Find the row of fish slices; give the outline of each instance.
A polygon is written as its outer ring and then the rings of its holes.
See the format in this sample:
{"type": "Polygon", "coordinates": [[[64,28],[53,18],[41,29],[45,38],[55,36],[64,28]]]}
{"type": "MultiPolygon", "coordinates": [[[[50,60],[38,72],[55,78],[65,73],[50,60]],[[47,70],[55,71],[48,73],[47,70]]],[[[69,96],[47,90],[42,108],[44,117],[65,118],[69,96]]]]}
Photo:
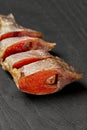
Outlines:
{"type": "Polygon", "coordinates": [[[81,78],[81,75],[77,73],[70,67],[64,61],[59,58],[55,58],[47,52],[50,50],[56,45],[54,44],[52,44],[43,40],[37,37],[41,37],[41,33],[28,29],[24,28],[16,23],[14,18],[12,14],[11,15],[5,16],[1,16],[2,18],[1,22],[0,37],[1,42],[0,47],[0,51],[1,63],[3,68],[11,73],[18,88],[22,91],[28,93],[40,95],[44,94],[48,94],[53,93],[61,89],[67,84],[73,82],[73,81],[78,79],[81,78]]]}

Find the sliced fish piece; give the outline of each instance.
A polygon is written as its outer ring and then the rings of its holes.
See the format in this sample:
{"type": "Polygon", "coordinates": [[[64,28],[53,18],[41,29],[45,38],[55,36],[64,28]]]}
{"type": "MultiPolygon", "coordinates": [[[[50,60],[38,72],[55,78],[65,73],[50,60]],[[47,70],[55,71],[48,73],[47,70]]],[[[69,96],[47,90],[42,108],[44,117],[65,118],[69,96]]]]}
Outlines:
{"type": "Polygon", "coordinates": [[[19,89],[24,92],[27,93],[39,95],[50,94],[56,92],[60,90],[68,84],[69,84],[81,78],[82,78],[82,74],[76,72],[74,68],[70,66],[61,59],[57,57],[58,58],[50,58],[38,61],[35,62],[30,64],[26,65],[19,69],[13,69],[13,71],[11,73],[18,88],[19,89]]]}
{"type": "Polygon", "coordinates": [[[5,58],[11,55],[16,53],[23,52],[30,50],[42,49],[48,51],[49,51],[54,48],[54,46],[57,44],[53,43],[47,42],[39,38],[34,38],[26,36],[22,37],[14,37],[5,39],[1,41],[0,46],[0,57],[2,61],[6,59],[5,58]]]}
{"type": "Polygon", "coordinates": [[[49,58],[50,57],[54,57],[46,51],[41,49],[39,50],[32,50],[28,51],[15,54],[12,55],[7,57],[4,62],[2,62],[3,69],[9,71],[10,73],[13,68],[17,68],[17,69],[22,67],[23,66],[36,61],[49,58]]]}
{"type": "Polygon", "coordinates": [[[37,37],[41,38],[42,36],[43,35],[39,32],[31,29],[28,29],[24,27],[17,24],[13,15],[14,14],[11,14],[7,15],[0,15],[0,41],[6,38],[12,37],[16,37],[19,36],[17,37],[24,36],[37,37]]]}

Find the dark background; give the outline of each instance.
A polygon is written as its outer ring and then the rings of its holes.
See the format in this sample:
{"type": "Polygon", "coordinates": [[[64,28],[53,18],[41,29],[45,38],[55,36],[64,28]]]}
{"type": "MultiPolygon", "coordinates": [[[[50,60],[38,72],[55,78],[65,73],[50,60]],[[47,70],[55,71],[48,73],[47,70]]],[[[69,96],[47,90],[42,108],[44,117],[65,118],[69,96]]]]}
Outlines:
{"type": "Polygon", "coordinates": [[[44,39],[48,41],[54,42],[58,43],[55,48],[52,52],[64,59],[70,64],[74,66],[77,70],[83,73],[84,75],[83,79],[77,82],[71,84],[67,86],[61,91],[57,93],[51,95],[41,96],[37,96],[23,93],[18,90],[10,75],[4,71],[0,68],[0,130],[87,130],[87,0],[48,0],[50,1],[44,0],[0,0],[0,14],[6,14],[13,13],[18,23],[24,26],[40,31],[44,34],[44,39]]]}

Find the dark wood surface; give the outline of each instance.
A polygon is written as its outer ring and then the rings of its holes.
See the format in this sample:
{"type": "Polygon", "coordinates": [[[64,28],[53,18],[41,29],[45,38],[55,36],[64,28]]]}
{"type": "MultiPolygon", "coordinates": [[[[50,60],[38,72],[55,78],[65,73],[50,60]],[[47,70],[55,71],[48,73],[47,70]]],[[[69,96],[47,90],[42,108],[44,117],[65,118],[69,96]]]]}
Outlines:
{"type": "Polygon", "coordinates": [[[0,0],[0,13],[3,14],[13,13],[18,23],[24,26],[41,31],[44,35],[44,39],[52,42],[56,42],[57,44],[53,52],[54,53],[64,59],[70,64],[74,66],[77,70],[83,73],[84,75],[83,79],[77,82],[71,84],[67,86],[60,92],[51,95],[43,96],[36,96],[28,94],[23,93],[18,90],[10,75],[4,71],[0,68],[0,130],[87,130],[87,0],[49,0],[51,1],[43,0],[6,0],[0,0]]]}

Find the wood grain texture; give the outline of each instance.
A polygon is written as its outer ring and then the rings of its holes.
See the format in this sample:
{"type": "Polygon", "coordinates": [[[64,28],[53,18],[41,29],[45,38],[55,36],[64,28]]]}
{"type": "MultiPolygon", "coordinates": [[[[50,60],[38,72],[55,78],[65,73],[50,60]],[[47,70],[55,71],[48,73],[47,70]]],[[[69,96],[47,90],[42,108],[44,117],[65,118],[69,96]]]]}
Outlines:
{"type": "Polygon", "coordinates": [[[0,130],[87,130],[87,53],[86,55],[87,49],[87,0],[49,0],[51,1],[43,0],[45,1],[40,0],[34,1],[36,0],[16,0],[18,1],[10,0],[5,1],[0,1],[0,13],[3,14],[13,13],[16,18],[17,22],[22,25],[40,31],[44,34],[44,39],[52,42],[56,42],[58,44],[55,48],[52,53],[54,53],[59,56],[72,65],[78,70],[84,74],[84,78],[78,82],[73,83],[69,85],[61,91],[57,93],[51,95],[43,96],[38,96],[25,94],[21,92],[17,89],[15,84],[11,76],[0,67],[0,130]]]}

